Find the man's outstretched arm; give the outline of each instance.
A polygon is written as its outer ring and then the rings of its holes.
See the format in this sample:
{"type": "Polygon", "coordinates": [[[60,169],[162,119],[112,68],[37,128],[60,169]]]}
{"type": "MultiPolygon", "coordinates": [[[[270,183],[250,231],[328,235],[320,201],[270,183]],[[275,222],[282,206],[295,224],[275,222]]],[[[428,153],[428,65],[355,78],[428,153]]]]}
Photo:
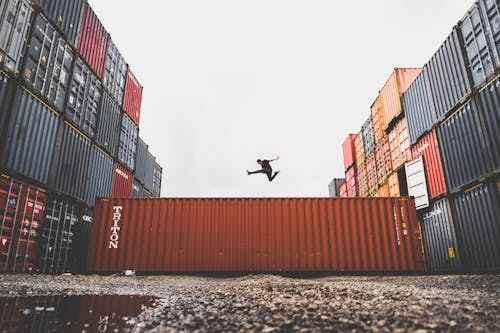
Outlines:
{"type": "Polygon", "coordinates": [[[279,155],[275,158],[270,160],[270,162],[277,160],[281,157],[279,155]]]}

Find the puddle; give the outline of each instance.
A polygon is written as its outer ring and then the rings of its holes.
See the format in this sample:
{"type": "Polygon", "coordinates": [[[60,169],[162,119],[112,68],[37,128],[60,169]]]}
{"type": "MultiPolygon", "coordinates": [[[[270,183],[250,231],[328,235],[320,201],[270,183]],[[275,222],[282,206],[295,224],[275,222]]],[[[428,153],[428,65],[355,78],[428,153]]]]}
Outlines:
{"type": "Polygon", "coordinates": [[[118,332],[137,327],[136,317],[147,308],[155,307],[157,298],[149,296],[95,295],[85,295],[81,296],[48,296],[26,297],[0,297],[0,333],[13,332],[118,332]]]}

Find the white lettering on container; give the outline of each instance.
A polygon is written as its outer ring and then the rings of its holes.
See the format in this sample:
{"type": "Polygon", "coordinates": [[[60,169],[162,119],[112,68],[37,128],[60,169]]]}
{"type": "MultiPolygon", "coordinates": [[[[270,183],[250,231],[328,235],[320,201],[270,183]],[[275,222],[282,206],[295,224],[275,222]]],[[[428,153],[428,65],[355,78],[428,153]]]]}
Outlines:
{"type": "Polygon", "coordinates": [[[119,235],[121,219],[122,214],[121,213],[123,206],[114,206],[113,209],[113,217],[112,219],[113,223],[111,229],[111,234],[109,240],[109,248],[112,249],[117,249],[119,245],[119,235]]]}

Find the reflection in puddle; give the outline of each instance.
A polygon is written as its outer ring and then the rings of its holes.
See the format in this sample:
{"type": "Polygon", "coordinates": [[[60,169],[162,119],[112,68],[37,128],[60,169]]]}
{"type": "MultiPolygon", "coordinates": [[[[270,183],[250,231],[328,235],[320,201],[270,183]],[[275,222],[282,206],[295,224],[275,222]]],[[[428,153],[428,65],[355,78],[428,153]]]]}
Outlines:
{"type": "Polygon", "coordinates": [[[149,296],[85,295],[81,296],[49,296],[27,297],[6,297],[0,298],[0,333],[9,332],[118,332],[136,327],[137,323],[133,318],[137,316],[147,308],[155,306],[157,298],[149,296]]]}

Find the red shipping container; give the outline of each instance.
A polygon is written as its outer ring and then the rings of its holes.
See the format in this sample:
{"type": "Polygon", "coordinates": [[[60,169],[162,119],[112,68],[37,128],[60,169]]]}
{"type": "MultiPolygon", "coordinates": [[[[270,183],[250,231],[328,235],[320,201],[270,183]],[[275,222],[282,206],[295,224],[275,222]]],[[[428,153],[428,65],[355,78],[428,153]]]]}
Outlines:
{"type": "Polygon", "coordinates": [[[347,197],[356,197],[358,192],[357,187],[356,171],[355,167],[351,167],[345,172],[347,189],[347,197]]]}
{"type": "Polygon", "coordinates": [[[123,106],[124,111],[131,117],[135,124],[139,125],[142,97],[143,88],[129,69],[128,69],[123,106]]]}
{"type": "Polygon", "coordinates": [[[389,134],[389,142],[391,153],[392,170],[397,170],[404,165],[404,163],[411,159],[411,154],[409,134],[407,125],[406,117],[397,122],[396,124],[389,134]]]}
{"type": "Polygon", "coordinates": [[[45,217],[46,199],[46,195],[45,190],[36,186],[23,182],[4,174],[0,175],[0,271],[4,273],[17,272],[29,272],[36,268],[36,263],[39,256],[36,240],[45,217]]]}
{"type": "Polygon", "coordinates": [[[368,182],[366,168],[366,167],[363,163],[357,170],[357,176],[356,174],[358,189],[358,196],[361,197],[366,197],[369,195],[368,182]]]}
{"type": "Polygon", "coordinates": [[[375,154],[373,154],[367,158],[366,163],[366,173],[368,189],[368,193],[371,194],[377,191],[378,185],[377,168],[377,164],[375,154]]]}
{"type": "Polygon", "coordinates": [[[347,196],[347,183],[345,182],[343,182],[339,189],[339,197],[344,198],[348,197],[347,196]]]}
{"type": "Polygon", "coordinates": [[[354,143],[356,136],[356,134],[349,134],[347,138],[344,142],[342,146],[343,150],[344,168],[344,170],[346,170],[354,164],[355,160],[355,148],[354,143]]]}
{"type": "Polygon", "coordinates": [[[80,54],[94,71],[101,80],[101,82],[104,78],[104,71],[106,58],[110,36],[92,9],[90,5],[86,4],[81,24],[80,35],[78,41],[78,50],[80,54]]]}
{"type": "Polygon", "coordinates": [[[356,135],[354,143],[355,147],[355,166],[359,166],[364,163],[365,159],[363,135],[362,131],[356,135]]]}
{"type": "Polygon", "coordinates": [[[390,148],[388,136],[384,136],[377,145],[375,152],[377,167],[377,176],[379,185],[386,182],[388,176],[392,171],[391,153],[390,148]]]}
{"type": "Polygon", "coordinates": [[[94,212],[87,266],[87,272],[117,272],[125,270],[140,272],[171,273],[185,273],[322,272],[377,272],[426,271],[415,205],[413,198],[346,198],[210,198],[114,199],[98,199],[94,212]]]}
{"type": "Polygon", "coordinates": [[[433,130],[414,145],[411,150],[413,160],[423,155],[423,159],[425,170],[425,174],[430,198],[434,198],[442,194],[446,194],[446,185],[441,157],[436,136],[436,131],[433,130]]]}
{"type": "Polygon", "coordinates": [[[133,181],[134,181],[132,173],[124,167],[117,163],[115,163],[115,169],[113,182],[112,193],[112,197],[131,197],[132,193],[133,181]]]}

